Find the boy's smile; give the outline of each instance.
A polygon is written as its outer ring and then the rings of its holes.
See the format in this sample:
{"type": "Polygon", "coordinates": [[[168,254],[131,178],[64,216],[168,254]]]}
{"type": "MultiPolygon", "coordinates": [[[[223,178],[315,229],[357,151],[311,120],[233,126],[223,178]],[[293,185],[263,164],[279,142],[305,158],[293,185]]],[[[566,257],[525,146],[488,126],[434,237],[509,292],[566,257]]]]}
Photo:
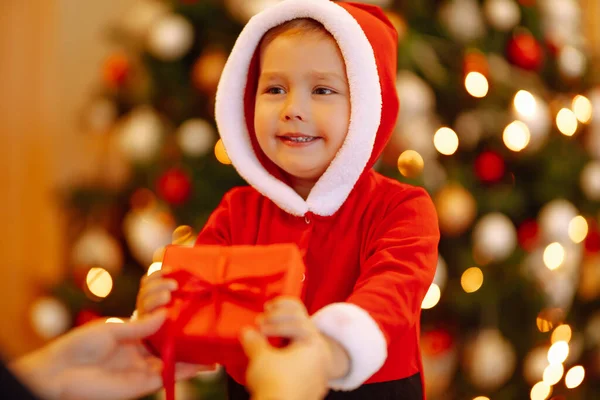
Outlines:
{"type": "MultiPolygon", "coordinates": [[[[350,117],[350,94],[343,57],[334,39],[324,32],[281,34],[261,47],[260,77],[257,91],[254,124],[257,140],[262,150],[274,163],[291,176],[293,182],[298,183],[310,192],[312,186],[326,170],[344,142],[348,129],[350,117]]],[[[305,198],[309,193],[300,193],[305,198]]]]}

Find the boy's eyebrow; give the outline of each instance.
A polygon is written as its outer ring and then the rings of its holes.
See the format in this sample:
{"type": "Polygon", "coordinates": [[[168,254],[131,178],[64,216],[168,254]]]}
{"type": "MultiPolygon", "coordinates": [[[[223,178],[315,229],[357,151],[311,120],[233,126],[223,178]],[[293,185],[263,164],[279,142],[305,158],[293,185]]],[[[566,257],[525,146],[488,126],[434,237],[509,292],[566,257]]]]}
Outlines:
{"type": "MultiPolygon", "coordinates": [[[[306,74],[306,79],[313,79],[320,80],[335,79],[341,82],[346,83],[347,79],[339,74],[334,72],[320,71],[311,71],[306,74]]],[[[282,72],[276,71],[261,71],[259,78],[261,80],[274,80],[280,78],[285,78],[286,74],[282,72]]]]}

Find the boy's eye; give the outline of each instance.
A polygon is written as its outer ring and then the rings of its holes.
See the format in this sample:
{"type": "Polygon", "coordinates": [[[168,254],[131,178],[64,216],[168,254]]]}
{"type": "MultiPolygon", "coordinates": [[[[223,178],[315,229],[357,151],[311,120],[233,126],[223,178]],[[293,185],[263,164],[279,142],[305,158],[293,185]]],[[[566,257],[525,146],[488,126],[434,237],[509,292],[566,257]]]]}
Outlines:
{"type": "Polygon", "coordinates": [[[331,89],[322,87],[318,88],[317,87],[314,91],[315,94],[322,95],[328,95],[336,93],[331,89]]]}
{"type": "Polygon", "coordinates": [[[282,94],[284,93],[284,89],[280,87],[269,87],[271,88],[267,88],[267,91],[266,89],[265,93],[270,94],[282,94]]]}

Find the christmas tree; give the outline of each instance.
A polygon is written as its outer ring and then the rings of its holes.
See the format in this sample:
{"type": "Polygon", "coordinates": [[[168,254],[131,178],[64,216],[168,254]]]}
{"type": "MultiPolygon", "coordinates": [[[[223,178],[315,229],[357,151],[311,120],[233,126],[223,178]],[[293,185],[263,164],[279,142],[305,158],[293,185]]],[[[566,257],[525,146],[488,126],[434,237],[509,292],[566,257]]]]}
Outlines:
{"type": "MultiPolygon", "coordinates": [[[[424,0],[420,1],[370,0],[383,7],[399,33],[398,88],[401,110],[395,134],[377,168],[386,175],[427,189],[435,201],[442,233],[437,274],[422,306],[422,348],[429,399],[584,399],[600,398],[600,203],[600,89],[594,89],[593,63],[580,28],[582,11],[575,0],[424,0]]],[[[99,87],[84,111],[85,131],[104,137],[105,155],[97,181],[65,191],[65,204],[69,213],[72,244],[68,278],[33,305],[32,324],[47,339],[95,318],[128,317],[133,311],[140,277],[147,273],[155,252],[170,242],[173,230],[179,225],[189,225],[198,232],[227,189],[245,184],[230,165],[213,121],[214,94],[227,55],[247,19],[276,0],[182,0],[178,1],[142,0],[109,32],[121,50],[109,56],[99,74],[99,87]]],[[[224,398],[221,374],[182,384],[178,398],[224,398]]]]}

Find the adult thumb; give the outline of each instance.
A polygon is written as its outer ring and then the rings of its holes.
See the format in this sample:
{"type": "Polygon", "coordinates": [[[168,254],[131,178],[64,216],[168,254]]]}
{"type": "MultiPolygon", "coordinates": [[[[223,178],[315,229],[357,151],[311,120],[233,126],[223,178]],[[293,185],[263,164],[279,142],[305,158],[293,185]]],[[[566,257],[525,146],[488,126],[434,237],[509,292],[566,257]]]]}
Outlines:
{"type": "Polygon", "coordinates": [[[248,358],[251,359],[255,357],[262,351],[266,350],[270,346],[265,336],[260,333],[254,329],[250,328],[247,328],[242,331],[241,338],[241,343],[244,351],[248,358]]]}

